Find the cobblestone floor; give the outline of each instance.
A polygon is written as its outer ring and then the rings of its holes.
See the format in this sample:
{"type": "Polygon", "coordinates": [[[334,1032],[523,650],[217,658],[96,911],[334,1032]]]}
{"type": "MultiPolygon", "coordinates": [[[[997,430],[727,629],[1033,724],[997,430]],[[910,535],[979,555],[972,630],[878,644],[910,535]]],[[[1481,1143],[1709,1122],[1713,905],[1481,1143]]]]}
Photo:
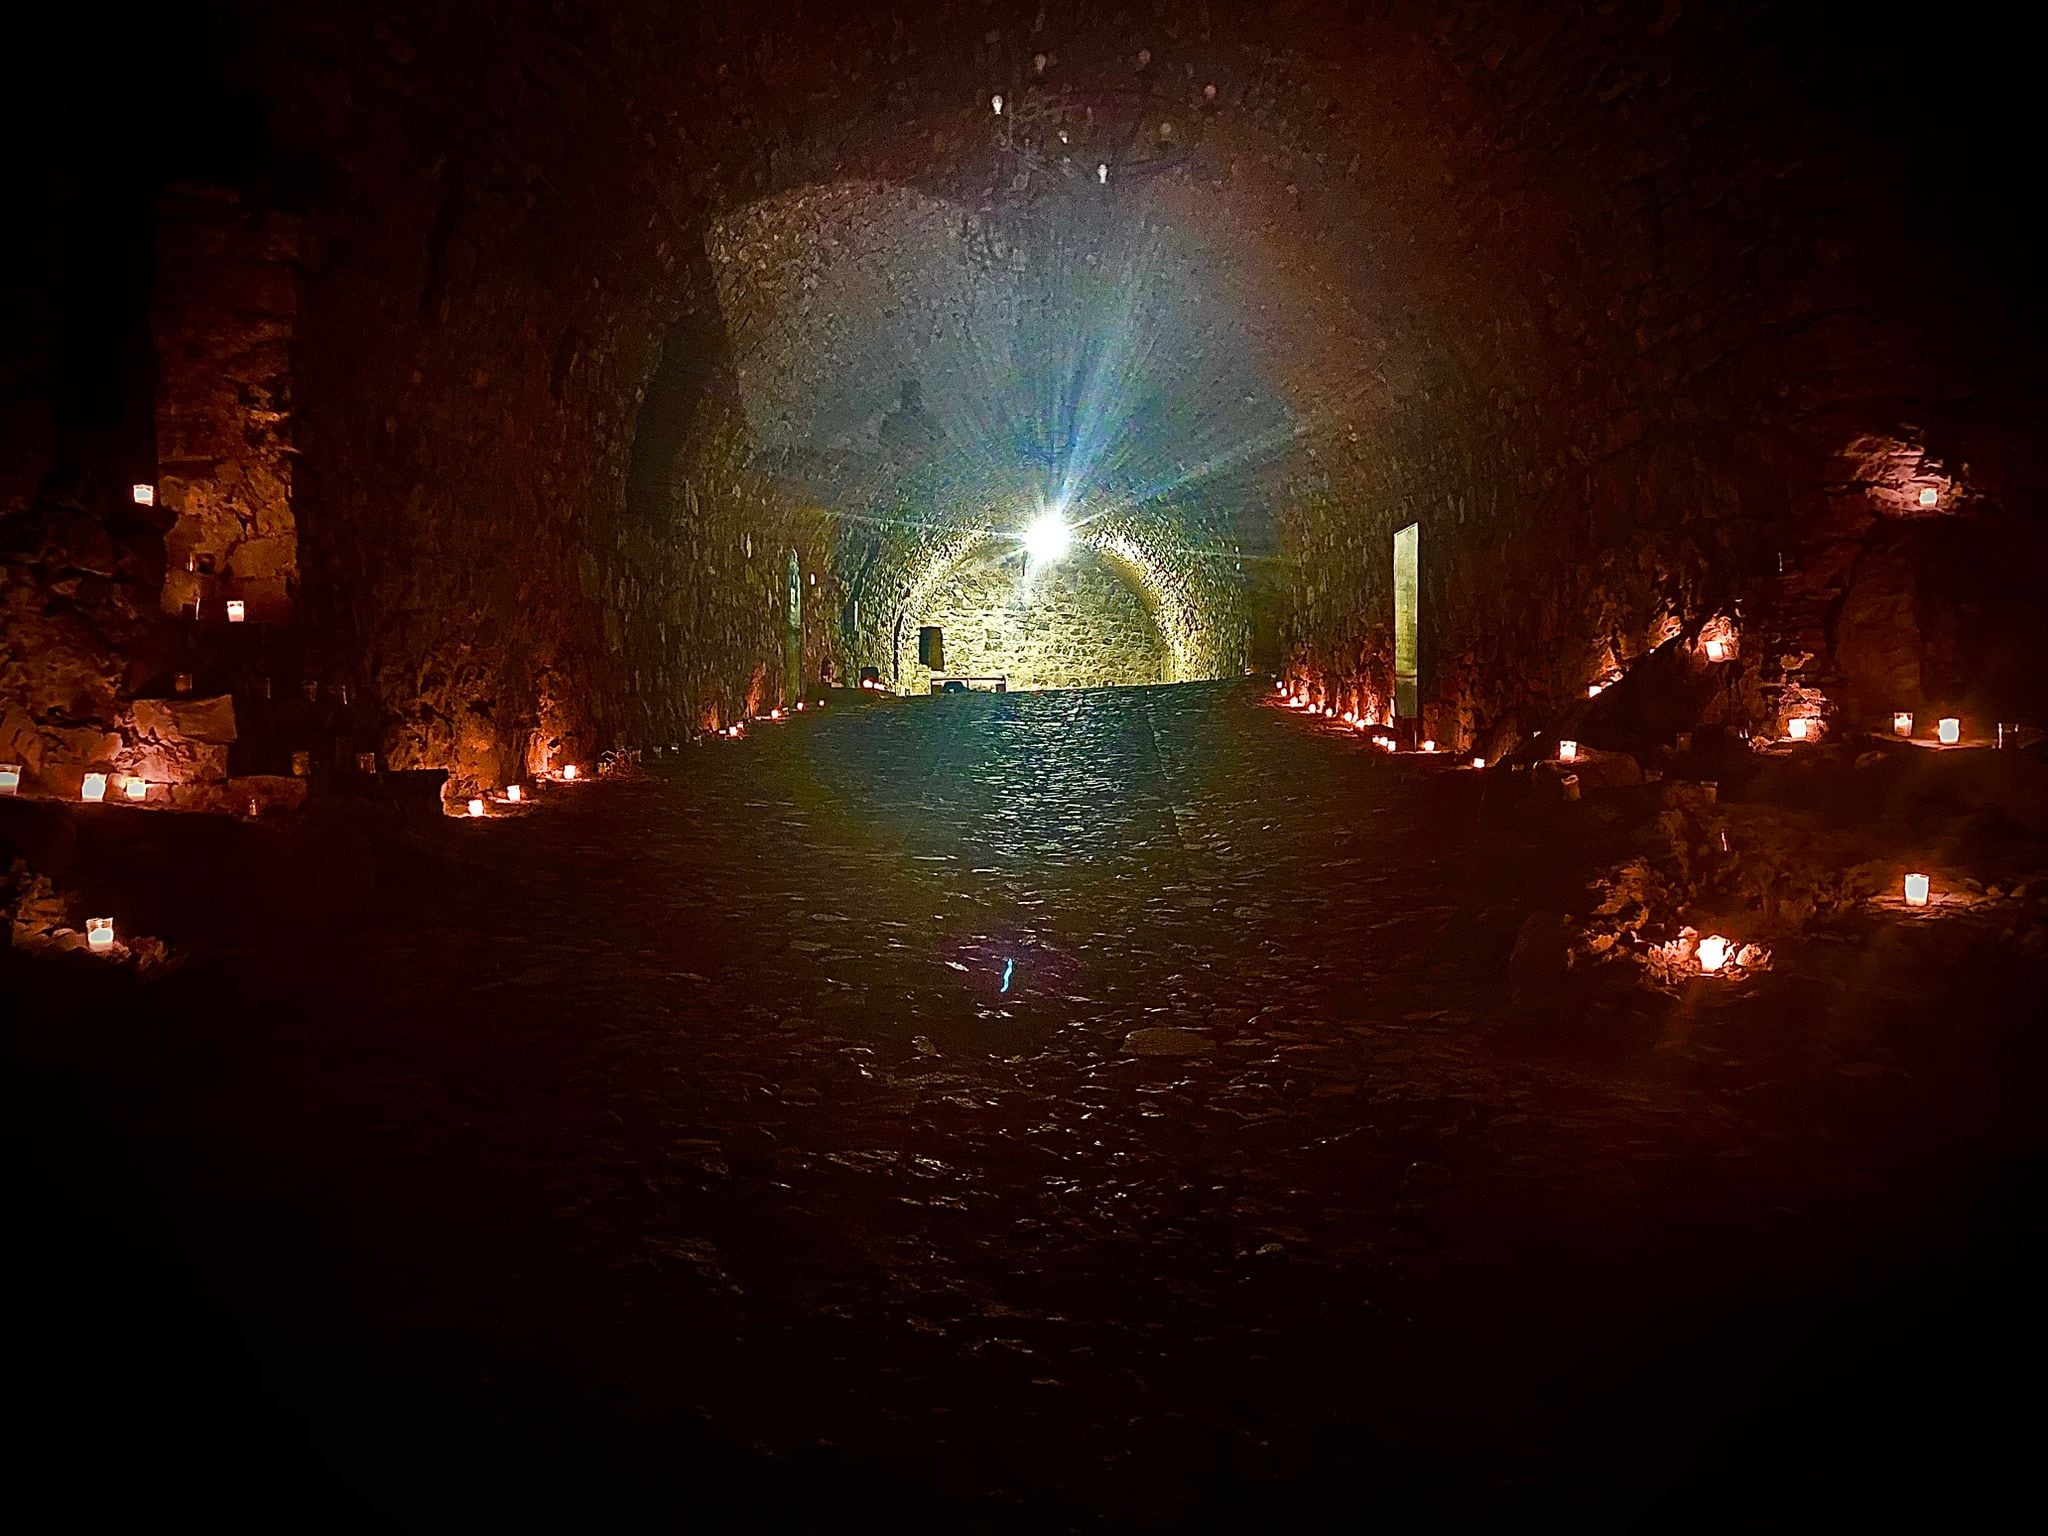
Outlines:
{"type": "Polygon", "coordinates": [[[1396,765],[1226,686],[842,705],[479,825],[451,822],[405,852],[386,911],[361,929],[192,969],[182,997],[220,997],[191,1019],[135,1023],[92,1058],[43,1056],[14,1085],[44,1242],[63,1251],[29,1292],[89,1406],[51,1412],[108,1445],[135,1431],[137,1496],[261,1505],[288,1487],[304,1513],[531,1516],[569,1525],[894,1515],[910,1527],[1233,1524],[1341,1497],[1361,1520],[1556,1503],[1601,1522],[1679,1523],[1793,1477],[1817,1498],[1840,1472],[1877,1508],[1958,1434],[1941,1409],[1981,1386],[2013,1224],[1986,1214],[2033,1195],[2033,1151],[1997,1143],[2011,1110],[1990,1069],[1930,1079],[1827,987],[1726,1003],[1712,1018],[1647,1019],[1640,1049],[1527,1039],[1507,1017],[1505,963],[1519,919],[1548,879],[1541,839],[1474,841],[1486,818],[1481,778],[1396,765]]]}

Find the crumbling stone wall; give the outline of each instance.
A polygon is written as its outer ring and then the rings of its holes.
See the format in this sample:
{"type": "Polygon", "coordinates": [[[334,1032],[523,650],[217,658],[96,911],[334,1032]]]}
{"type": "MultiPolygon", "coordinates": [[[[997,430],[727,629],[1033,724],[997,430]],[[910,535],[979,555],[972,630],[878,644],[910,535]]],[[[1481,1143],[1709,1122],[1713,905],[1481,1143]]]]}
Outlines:
{"type": "Polygon", "coordinates": [[[291,345],[301,299],[302,228],[299,221],[274,211],[245,210],[233,191],[186,184],[173,189],[160,206],[152,329],[158,352],[156,503],[176,519],[165,536],[166,571],[161,602],[166,614],[217,616],[223,602],[241,600],[249,622],[280,623],[290,620],[298,576],[297,528],[292,506],[293,471],[291,345]]]}

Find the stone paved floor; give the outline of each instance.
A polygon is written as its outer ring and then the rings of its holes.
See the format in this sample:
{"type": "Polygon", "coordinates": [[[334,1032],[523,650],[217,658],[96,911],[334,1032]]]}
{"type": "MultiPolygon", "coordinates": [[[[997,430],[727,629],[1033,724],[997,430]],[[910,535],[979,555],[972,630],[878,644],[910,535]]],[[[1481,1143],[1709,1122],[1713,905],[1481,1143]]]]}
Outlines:
{"type": "Polygon", "coordinates": [[[135,1495],[260,1505],[284,1484],[336,1516],[372,1509],[643,1526],[648,1509],[740,1523],[884,1506],[915,1528],[1233,1523],[1334,1496],[1394,1518],[1552,1501],[1613,1519],[1741,1505],[1783,1473],[1857,1462],[1871,1506],[1958,1433],[1924,1408],[1974,1391],[2014,1225],[1984,1213],[2035,1189],[2031,1162],[1994,1141],[2009,1112],[1989,1069],[1929,1076],[1831,1013],[1824,988],[1646,1024],[1640,1049],[1528,1039],[1507,1018],[1504,966],[1519,917],[1552,877],[1540,836],[1474,839],[1488,819],[1480,777],[1393,764],[1229,686],[842,705],[549,800],[536,816],[440,827],[404,852],[387,910],[361,929],[192,968],[203,1014],[128,1024],[98,1053],[42,1052],[14,1085],[33,1213],[55,1257],[26,1293],[89,1391],[80,1431],[159,1444],[135,1495]]]}

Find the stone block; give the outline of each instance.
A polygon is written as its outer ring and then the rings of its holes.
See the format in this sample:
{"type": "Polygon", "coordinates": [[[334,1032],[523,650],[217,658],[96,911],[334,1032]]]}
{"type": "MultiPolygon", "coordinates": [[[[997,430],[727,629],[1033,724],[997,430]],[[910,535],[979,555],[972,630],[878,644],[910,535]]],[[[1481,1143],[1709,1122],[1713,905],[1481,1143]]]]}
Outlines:
{"type": "Polygon", "coordinates": [[[165,739],[181,737],[197,742],[227,744],[238,739],[232,695],[220,695],[206,698],[140,699],[133,701],[131,712],[137,734],[165,739]]]}

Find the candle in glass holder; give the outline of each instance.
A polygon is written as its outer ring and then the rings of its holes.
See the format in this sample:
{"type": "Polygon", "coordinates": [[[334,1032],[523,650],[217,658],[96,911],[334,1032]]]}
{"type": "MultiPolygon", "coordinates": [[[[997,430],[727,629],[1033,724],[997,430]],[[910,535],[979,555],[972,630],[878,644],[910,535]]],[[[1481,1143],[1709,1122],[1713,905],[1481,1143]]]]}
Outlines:
{"type": "Polygon", "coordinates": [[[156,500],[156,486],[148,483],[134,483],[131,487],[131,497],[134,504],[145,506],[154,505],[156,500]]]}
{"type": "Polygon", "coordinates": [[[86,929],[89,948],[95,952],[104,953],[112,950],[115,940],[113,919],[105,917],[87,919],[86,929]]]}
{"type": "Polygon", "coordinates": [[[227,600],[226,605],[226,611],[227,621],[231,623],[243,623],[246,618],[246,603],[242,600],[227,600]]]}
{"type": "Polygon", "coordinates": [[[1943,717],[1938,722],[1938,740],[1944,744],[1957,744],[1960,739],[1960,720],[1956,717],[1943,717]]]}
{"type": "Polygon", "coordinates": [[[467,814],[473,818],[482,817],[485,813],[484,801],[480,798],[473,797],[467,801],[467,814]]]}
{"type": "Polygon", "coordinates": [[[1893,716],[1893,728],[1895,735],[1904,738],[1908,738],[1912,735],[1915,717],[1911,711],[1896,711],[1893,716]]]}
{"type": "Polygon", "coordinates": [[[174,690],[177,694],[184,695],[191,693],[194,685],[193,673],[181,672],[174,675],[174,690]]]}
{"type": "Polygon", "coordinates": [[[1576,762],[1578,755],[1578,744],[1575,740],[1561,739],[1558,745],[1558,760],[1562,762],[1576,762]]]}
{"type": "Polygon", "coordinates": [[[1425,739],[1420,745],[1420,751],[1427,753],[1435,753],[1437,750],[1437,743],[1432,739],[1425,739]]]}
{"type": "Polygon", "coordinates": [[[1928,905],[1930,888],[1930,879],[1925,873],[1907,873],[1904,877],[1903,888],[1905,901],[1908,906],[1921,907],[1928,905]]]}
{"type": "Polygon", "coordinates": [[[123,790],[126,798],[131,801],[141,801],[146,798],[147,790],[147,782],[140,777],[130,776],[124,781],[123,790]]]}
{"type": "Polygon", "coordinates": [[[516,782],[507,786],[506,795],[508,802],[515,804],[521,803],[523,796],[522,786],[516,782]]]}
{"type": "Polygon", "coordinates": [[[0,764],[0,794],[13,795],[19,792],[22,769],[19,763],[0,764]]]}
{"type": "Polygon", "coordinates": [[[1725,660],[1727,653],[1727,643],[1724,639],[1714,638],[1706,641],[1704,647],[1707,658],[1712,662],[1719,662],[1725,660]]]}
{"type": "Polygon", "coordinates": [[[85,773],[82,778],[80,795],[83,801],[96,802],[104,799],[108,783],[108,775],[104,773],[85,773]]]}
{"type": "Polygon", "coordinates": [[[574,764],[565,764],[561,771],[562,779],[572,782],[578,777],[578,767],[574,764]]]}
{"type": "Polygon", "coordinates": [[[1474,756],[1471,760],[1471,767],[1477,770],[1483,770],[1486,765],[1486,759],[1482,756],[1474,756]]]}
{"type": "Polygon", "coordinates": [[[1726,964],[1730,954],[1730,943],[1726,938],[1718,935],[1709,935],[1699,940],[1696,953],[1702,972],[1710,974],[1720,971],[1726,964]]]}

